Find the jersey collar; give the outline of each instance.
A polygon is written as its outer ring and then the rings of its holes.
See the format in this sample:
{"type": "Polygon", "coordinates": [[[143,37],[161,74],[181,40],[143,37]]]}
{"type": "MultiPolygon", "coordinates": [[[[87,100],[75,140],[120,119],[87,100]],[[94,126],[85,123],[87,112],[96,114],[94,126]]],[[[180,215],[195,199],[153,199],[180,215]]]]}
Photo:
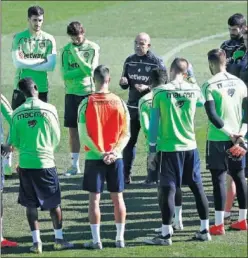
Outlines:
{"type": "Polygon", "coordinates": [[[29,97],[25,99],[27,100],[25,101],[29,101],[36,100],[39,98],[37,97],[29,97]]]}

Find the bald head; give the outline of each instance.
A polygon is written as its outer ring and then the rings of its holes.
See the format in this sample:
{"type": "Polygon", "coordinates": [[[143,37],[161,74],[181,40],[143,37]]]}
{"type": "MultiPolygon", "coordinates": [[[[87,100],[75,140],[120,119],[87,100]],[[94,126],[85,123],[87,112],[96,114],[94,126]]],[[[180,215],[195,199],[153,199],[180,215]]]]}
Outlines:
{"type": "Polygon", "coordinates": [[[147,33],[144,32],[139,33],[136,37],[136,40],[141,40],[145,41],[149,44],[150,44],[150,40],[151,42],[150,37],[147,33]]]}
{"type": "Polygon", "coordinates": [[[142,32],[138,34],[135,39],[134,46],[135,53],[139,56],[141,56],[146,55],[151,45],[150,40],[151,42],[150,37],[147,33],[143,32],[142,32]]]}

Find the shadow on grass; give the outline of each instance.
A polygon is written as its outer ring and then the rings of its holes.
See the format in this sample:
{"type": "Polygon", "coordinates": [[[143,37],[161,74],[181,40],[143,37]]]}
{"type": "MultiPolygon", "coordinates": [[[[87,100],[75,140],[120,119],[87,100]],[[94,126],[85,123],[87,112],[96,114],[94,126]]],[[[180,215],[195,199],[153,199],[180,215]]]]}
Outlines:
{"type": "MultiPolygon", "coordinates": [[[[132,184],[126,186],[126,190],[124,196],[127,209],[127,220],[125,236],[128,246],[145,244],[134,239],[144,238],[150,235],[154,234],[154,229],[161,226],[161,215],[158,204],[157,195],[157,186],[145,186],[140,183],[144,180],[144,176],[134,176],[132,184]]],[[[82,246],[83,241],[91,239],[91,232],[87,217],[88,205],[88,193],[82,191],[82,175],[80,176],[74,176],[69,178],[60,176],[60,181],[62,193],[62,209],[70,218],[65,219],[67,222],[65,232],[65,237],[68,241],[77,242],[82,244],[76,244],[75,249],[83,249],[82,246]],[[77,215],[83,214],[81,216],[73,218],[75,211],[77,215]]],[[[101,239],[112,239],[113,242],[104,243],[104,247],[114,247],[114,243],[116,233],[116,229],[114,221],[114,210],[111,202],[109,193],[105,191],[101,197],[102,202],[101,207],[102,216],[101,235],[101,239]]],[[[197,231],[199,226],[199,221],[194,198],[188,187],[183,187],[183,223],[185,227],[192,227],[197,231]]],[[[21,244],[20,247],[10,249],[2,249],[2,254],[6,254],[10,253],[19,254],[24,253],[29,251],[29,247],[22,245],[24,243],[29,243],[33,240],[31,236],[23,236],[15,239],[21,244]]],[[[54,236],[52,229],[41,229],[41,237],[44,244],[44,251],[53,251],[52,243],[54,236]]],[[[191,238],[194,232],[193,230],[184,230],[175,234],[180,237],[189,237],[189,241],[193,241],[191,238]]],[[[209,202],[209,207],[213,207],[213,199],[208,187],[206,190],[209,202]]],[[[18,186],[8,187],[7,191],[14,191],[18,186]]],[[[40,222],[46,222],[50,221],[49,215],[46,219],[41,219],[40,222]]],[[[204,186],[209,181],[204,181],[204,186]]],[[[180,242],[178,239],[172,242],[180,242]]],[[[211,211],[210,215],[214,214],[211,211]]]]}

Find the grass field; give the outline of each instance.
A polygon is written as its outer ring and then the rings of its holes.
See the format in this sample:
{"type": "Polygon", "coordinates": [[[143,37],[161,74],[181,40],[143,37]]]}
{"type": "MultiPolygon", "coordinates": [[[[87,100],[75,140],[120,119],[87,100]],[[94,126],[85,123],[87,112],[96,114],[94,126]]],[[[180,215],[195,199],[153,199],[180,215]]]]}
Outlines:
{"type": "MultiPolygon", "coordinates": [[[[168,68],[171,60],[178,55],[188,58],[193,65],[197,79],[200,85],[210,77],[206,56],[207,51],[220,45],[229,35],[223,35],[227,30],[227,19],[231,14],[247,10],[247,2],[202,2],[185,2],[140,1],[128,2],[124,1],[96,2],[65,1],[61,2],[45,1],[38,2],[26,1],[3,1],[2,6],[2,26],[1,63],[1,91],[10,101],[13,88],[14,68],[11,61],[11,42],[14,34],[26,28],[27,24],[26,11],[29,6],[36,4],[43,6],[45,10],[44,30],[54,35],[57,43],[58,54],[68,40],[66,33],[66,27],[69,22],[75,20],[81,21],[86,28],[87,37],[101,46],[100,62],[109,66],[112,72],[111,90],[127,100],[127,92],[120,89],[118,83],[125,58],[133,52],[133,40],[137,33],[144,31],[150,34],[152,39],[152,48],[157,54],[166,58],[165,63],[168,68]],[[212,35],[217,35],[216,37],[197,40],[212,35]],[[179,53],[171,52],[175,48],[179,49],[179,53]],[[189,45],[180,45],[191,41],[189,45]]],[[[42,257],[247,257],[247,232],[237,232],[227,231],[224,237],[213,237],[212,242],[206,243],[192,241],[191,236],[200,228],[193,197],[187,187],[183,187],[183,216],[184,230],[173,236],[173,246],[166,247],[145,246],[142,242],[144,238],[153,235],[153,229],[160,226],[161,222],[157,199],[156,188],[144,188],[140,183],[146,176],[146,154],[143,135],[139,134],[138,151],[133,170],[134,183],[127,187],[124,195],[127,208],[126,242],[127,248],[120,250],[114,249],[115,228],[113,217],[113,208],[107,193],[103,193],[101,206],[102,216],[101,237],[105,248],[101,251],[89,251],[82,248],[82,243],[91,239],[90,229],[87,218],[88,194],[81,190],[82,175],[66,178],[62,174],[70,163],[68,144],[68,133],[63,127],[64,94],[63,83],[60,76],[59,65],[55,71],[49,74],[50,82],[50,102],[56,106],[58,110],[61,124],[62,136],[60,147],[56,155],[56,160],[61,182],[65,237],[76,245],[74,250],[59,252],[52,251],[53,233],[48,213],[44,212],[40,213],[41,238],[43,242],[43,252],[42,257]]],[[[16,176],[6,181],[4,196],[5,211],[4,216],[4,233],[6,237],[18,241],[20,246],[14,249],[1,249],[2,257],[28,257],[32,240],[26,219],[24,208],[17,204],[18,180],[16,176]]],[[[201,155],[204,185],[209,200],[210,210],[210,221],[214,219],[212,188],[210,177],[210,173],[206,171],[204,162],[207,120],[203,109],[197,109],[196,123],[197,139],[201,155]]],[[[234,210],[234,217],[237,218],[237,204],[234,210]]],[[[83,153],[81,163],[83,167],[83,153]]]]}

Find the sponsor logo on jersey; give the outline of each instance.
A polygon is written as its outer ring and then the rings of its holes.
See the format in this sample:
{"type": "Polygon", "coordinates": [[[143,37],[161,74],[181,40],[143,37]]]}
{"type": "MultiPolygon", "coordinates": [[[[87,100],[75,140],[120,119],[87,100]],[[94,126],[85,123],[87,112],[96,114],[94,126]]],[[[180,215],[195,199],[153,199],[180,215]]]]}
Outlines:
{"type": "Polygon", "coordinates": [[[102,106],[100,105],[105,105],[118,106],[120,103],[120,101],[116,100],[93,100],[94,105],[98,105],[102,106]]]}
{"type": "Polygon", "coordinates": [[[36,111],[29,111],[31,112],[27,112],[19,114],[17,117],[18,120],[29,118],[39,117],[43,117],[47,116],[47,113],[46,112],[36,111]]]}
{"type": "Polygon", "coordinates": [[[37,120],[32,120],[28,121],[28,126],[32,128],[34,128],[36,126],[37,122],[37,120]]]}
{"type": "Polygon", "coordinates": [[[231,87],[235,86],[235,82],[231,80],[225,83],[218,83],[217,85],[218,89],[224,88],[231,87]]]}
{"type": "Polygon", "coordinates": [[[24,58],[28,58],[26,59],[33,58],[38,58],[45,59],[45,54],[37,54],[33,53],[25,54],[24,52],[24,58]]]}
{"type": "Polygon", "coordinates": [[[129,74],[128,72],[128,77],[131,79],[137,80],[145,82],[148,82],[149,78],[149,76],[143,76],[136,74],[129,74]]]}

